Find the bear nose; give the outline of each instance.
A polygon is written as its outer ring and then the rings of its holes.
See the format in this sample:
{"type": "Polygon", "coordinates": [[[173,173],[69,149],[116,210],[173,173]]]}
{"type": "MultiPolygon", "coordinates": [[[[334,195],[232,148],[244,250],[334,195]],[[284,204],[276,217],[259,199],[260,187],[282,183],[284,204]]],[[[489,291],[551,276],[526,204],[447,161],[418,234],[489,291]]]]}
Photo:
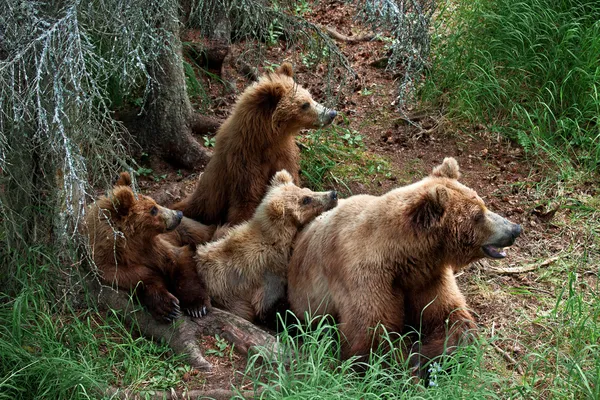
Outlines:
{"type": "Polygon", "coordinates": [[[330,110],[328,114],[328,119],[331,121],[333,121],[337,115],[337,111],[333,110],[330,110]]]}
{"type": "Polygon", "coordinates": [[[330,192],[330,198],[333,200],[337,200],[338,196],[337,197],[337,192],[334,190],[330,192]]]}
{"type": "Polygon", "coordinates": [[[512,231],[512,234],[513,240],[519,237],[522,232],[522,228],[520,224],[514,224],[512,231]]]}
{"type": "Polygon", "coordinates": [[[182,211],[177,211],[176,214],[176,218],[180,221],[182,220],[183,216],[183,215],[182,211]]]}

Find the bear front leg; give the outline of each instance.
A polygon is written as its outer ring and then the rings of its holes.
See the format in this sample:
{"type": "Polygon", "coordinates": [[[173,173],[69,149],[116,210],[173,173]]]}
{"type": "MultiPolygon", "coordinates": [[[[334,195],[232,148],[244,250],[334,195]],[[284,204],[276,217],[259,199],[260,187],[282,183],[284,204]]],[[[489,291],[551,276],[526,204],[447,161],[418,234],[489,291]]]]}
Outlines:
{"type": "Polygon", "coordinates": [[[206,316],[211,308],[210,296],[207,291],[205,283],[202,277],[197,273],[192,250],[188,247],[183,247],[176,250],[174,255],[175,259],[174,269],[171,274],[172,280],[173,292],[179,300],[180,307],[187,315],[198,318],[206,316]]]}
{"type": "Polygon", "coordinates": [[[414,344],[411,359],[411,364],[420,375],[424,374],[424,365],[434,358],[444,354],[451,354],[459,345],[468,343],[475,333],[476,325],[472,316],[466,308],[466,301],[457,286],[452,269],[448,268],[433,284],[412,294],[410,300],[412,325],[416,328],[420,327],[421,335],[421,340],[414,344]]]}
{"type": "MultiPolygon", "coordinates": [[[[339,307],[341,339],[341,358],[345,359],[355,356],[359,357],[358,362],[367,362],[371,348],[376,349],[381,343],[382,325],[390,333],[402,331],[404,324],[404,295],[400,292],[387,292],[380,287],[378,291],[372,290],[362,290],[347,297],[346,300],[353,300],[343,302],[339,307]]],[[[389,346],[385,346],[389,351],[389,346]]]]}

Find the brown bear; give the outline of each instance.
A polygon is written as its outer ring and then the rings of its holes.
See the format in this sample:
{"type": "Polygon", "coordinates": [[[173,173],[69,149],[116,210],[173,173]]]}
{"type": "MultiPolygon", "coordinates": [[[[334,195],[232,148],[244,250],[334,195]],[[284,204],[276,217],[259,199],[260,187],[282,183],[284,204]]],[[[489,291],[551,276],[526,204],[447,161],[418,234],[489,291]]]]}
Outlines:
{"type": "Polygon", "coordinates": [[[326,108],[312,99],[311,94],[294,81],[292,67],[289,63],[284,63],[273,73],[268,73],[244,91],[237,101],[230,116],[217,131],[213,156],[205,169],[193,194],[172,207],[183,211],[184,215],[207,224],[222,224],[227,222],[234,225],[250,219],[265,193],[271,177],[279,170],[285,169],[291,173],[295,183],[299,184],[299,150],[295,142],[295,137],[303,128],[316,128],[331,124],[337,113],[326,108]]]}
{"type": "Polygon", "coordinates": [[[250,220],[228,230],[223,238],[199,247],[196,253],[197,271],[204,279],[214,304],[252,322],[255,318],[262,319],[270,312],[279,300],[285,300],[285,288],[287,281],[287,267],[291,251],[292,243],[299,229],[324,211],[329,210],[337,204],[337,195],[335,191],[327,192],[313,192],[308,189],[299,188],[294,184],[292,175],[283,169],[274,176],[267,193],[250,220]]]}
{"type": "Polygon", "coordinates": [[[381,196],[359,195],[340,201],[336,208],[323,214],[306,227],[298,236],[288,270],[288,298],[292,309],[300,319],[309,311],[314,315],[330,314],[336,318],[343,338],[341,351],[343,358],[368,356],[371,347],[381,344],[377,328],[379,323],[390,332],[403,333],[406,327],[421,329],[420,349],[415,348],[411,361],[418,367],[422,356],[430,359],[453,350],[474,326],[474,319],[466,308],[466,301],[457,286],[453,272],[483,257],[496,259],[506,257],[502,248],[512,245],[521,232],[521,227],[488,210],[476,192],[458,182],[459,168],[455,158],[446,158],[428,177],[411,185],[395,189],[381,196]]]}
{"type": "Polygon", "coordinates": [[[181,212],[168,209],[160,206],[150,197],[134,194],[130,186],[131,180],[128,173],[123,173],[108,196],[101,196],[89,210],[85,224],[94,262],[98,268],[100,277],[104,282],[125,290],[133,290],[155,319],[162,322],[169,322],[180,316],[180,308],[193,317],[205,316],[211,305],[204,283],[197,273],[193,259],[194,253],[192,247],[178,245],[180,240],[205,242],[211,238],[212,230],[194,221],[187,221],[186,229],[176,235],[168,234],[180,225],[183,217],[181,212]]]}

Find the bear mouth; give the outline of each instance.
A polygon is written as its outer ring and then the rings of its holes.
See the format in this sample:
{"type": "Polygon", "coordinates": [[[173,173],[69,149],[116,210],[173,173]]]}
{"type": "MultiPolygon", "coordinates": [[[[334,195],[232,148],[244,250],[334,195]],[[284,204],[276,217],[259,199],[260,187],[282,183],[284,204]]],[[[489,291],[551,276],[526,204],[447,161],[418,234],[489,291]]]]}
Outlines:
{"type": "Polygon", "coordinates": [[[484,245],[483,247],[482,245],[482,250],[486,256],[490,258],[497,259],[501,259],[506,257],[506,253],[502,247],[498,247],[491,245],[484,245]]]}

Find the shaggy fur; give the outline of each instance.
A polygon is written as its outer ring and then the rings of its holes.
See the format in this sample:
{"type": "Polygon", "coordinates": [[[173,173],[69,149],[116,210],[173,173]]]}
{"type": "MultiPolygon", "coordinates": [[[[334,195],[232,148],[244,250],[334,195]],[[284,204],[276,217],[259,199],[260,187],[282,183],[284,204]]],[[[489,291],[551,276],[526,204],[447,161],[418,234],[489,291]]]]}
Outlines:
{"type": "Polygon", "coordinates": [[[296,184],[298,184],[299,158],[299,151],[294,139],[301,129],[320,127],[331,123],[336,115],[335,111],[327,109],[313,100],[309,92],[294,82],[291,64],[284,63],[279,69],[260,78],[258,82],[247,88],[242,94],[234,107],[231,115],[218,130],[213,156],[205,169],[193,194],[172,207],[182,211],[186,216],[207,224],[222,224],[227,222],[234,225],[250,219],[265,193],[270,179],[278,170],[285,169],[291,173],[296,184]]]}
{"type": "MultiPolygon", "coordinates": [[[[174,236],[166,233],[175,229],[181,223],[182,213],[159,206],[152,198],[141,195],[135,196],[130,186],[131,181],[128,173],[122,173],[116,185],[108,196],[101,196],[89,210],[86,220],[86,228],[94,260],[103,281],[122,289],[135,291],[141,302],[158,321],[168,322],[178,317],[180,313],[180,307],[192,316],[204,316],[211,305],[202,279],[197,275],[193,258],[194,253],[192,247],[176,245],[179,234],[174,236]]],[[[206,241],[212,234],[205,235],[205,227],[193,221],[185,228],[191,238],[206,241]]]]}
{"type": "MultiPolygon", "coordinates": [[[[338,318],[343,336],[342,357],[367,356],[372,345],[377,347],[380,337],[374,330],[380,322],[388,331],[402,333],[406,327],[421,328],[421,347],[415,351],[430,359],[454,348],[468,330],[474,327],[474,320],[466,308],[466,301],[457,286],[453,272],[485,256],[499,258],[505,255],[497,248],[510,246],[522,231],[520,227],[487,210],[481,198],[472,190],[458,182],[459,174],[458,165],[453,158],[447,158],[427,178],[408,186],[395,189],[382,196],[358,195],[340,201],[336,208],[318,217],[299,234],[288,270],[290,305],[298,317],[309,311],[313,314],[330,314],[338,318]]],[[[412,362],[420,364],[418,355],[412,362]]]]}
{"type": "Polygon", "coordinates": [[[335,192],[314,192],[294,186],[292,176],[284,169],[274,176],[266,196],[257,209],[252,219],[227,231],[223,238],[198,248],[196,257],[198,273],[205,279],[210,296],[215,304],[250,321],[256,318],[262,319],[281,299],[285,299],[285,288],[287,280],[287,268],[293,240],[300,228],[324,211],[333,208],[337,203],[337,196],[335,192]]]}

